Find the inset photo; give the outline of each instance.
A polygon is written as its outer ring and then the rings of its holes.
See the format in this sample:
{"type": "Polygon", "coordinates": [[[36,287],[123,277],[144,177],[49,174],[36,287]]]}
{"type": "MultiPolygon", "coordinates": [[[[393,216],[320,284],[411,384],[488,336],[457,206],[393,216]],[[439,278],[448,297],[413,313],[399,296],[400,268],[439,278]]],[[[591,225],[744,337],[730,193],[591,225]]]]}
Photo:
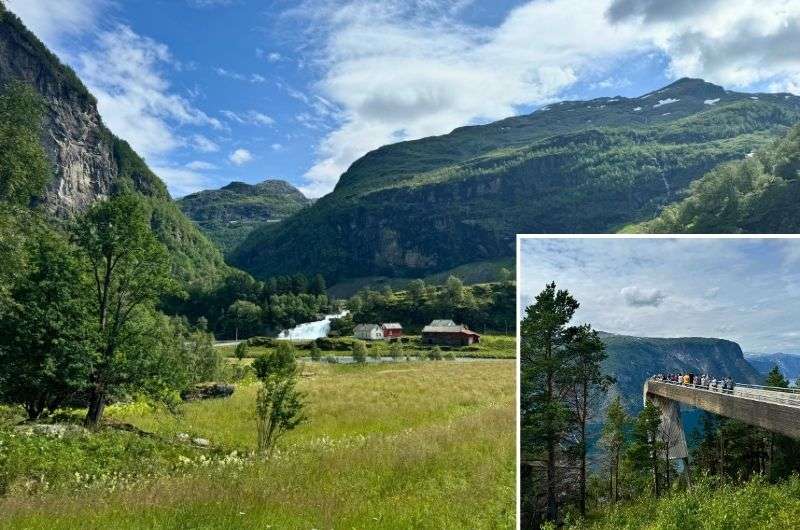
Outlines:
{"type": "Polygon", "coordinates": [[[757,528],[793,526],[788,517],[800,508],[800,390],[797,385],[800,369],[800,239],[792,237],[686,236],[518,236],[520,337],[520,519],[521,529],[558,528],[729,528],[731,514],[737,514],[737,524],[757,528]]]}

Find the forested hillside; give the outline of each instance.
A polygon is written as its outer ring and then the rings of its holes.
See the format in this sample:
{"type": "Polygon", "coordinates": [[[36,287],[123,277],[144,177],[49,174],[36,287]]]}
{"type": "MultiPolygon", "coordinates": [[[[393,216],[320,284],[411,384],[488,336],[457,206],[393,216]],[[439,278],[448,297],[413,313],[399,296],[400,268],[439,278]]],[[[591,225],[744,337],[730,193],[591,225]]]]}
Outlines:
{"type": "Polygon", "coordinates": [[[43,106],[41,141],[50,164],[44,190],[38,199],[54,219],[67,220],[84,211],[97,201],[125,192],[140,194],[149,205],[151,228],[158,238],[169,250],[174,274],[187,283],[197,280],[212,281],[222,277],[228,270],[219,251],[180,211],[171,199],[164,184],[126,142],[114,136],[105,126],[97,110],[96,101],[73,71],[48,50],[37,37],[27,30],[18,18],[0,4],[0,88],[16,82],[32,87],[40,96],[43,106]]]}
{"type": "Polygon", "coordinates": [[[264,223],[280,221],[309,205],[311,201],[292,185],[282,180],[266,180],[257,184],[252,185],[241,182],[232,182],[218,190],[205,190],[182,197],[177,202],[184,214],[197,224],[204,233],[226,254],[242,242],[253,229],[264,223]]]}
{"type": "Polygon", "coordinates": [[[233,263],[260,277],[297,271],[323,273],[330,284],[348,278],[377,275],[415,277],[473,262],[513,255],[516,232],[611,232],[626,224],[654,216],[662,207],[679,199],[692,181],[723,162],[741,159],[772,142],[800,120],[800,98],[787,94],[748,94],[733,92],[700,80],[682,79],[663,89],[637,98],[604,98],[551,105],[532,114],[484,125],[459,128],[447,135],[384,146],[353,163],[333,192],[279,225],[259,227],[232,255],[233,263]]]}
{"type": "Polygon", "coordinates": [[[711,171],[690,186],[688,196],[675,204],[668,206],[656,217],[650,221],[629,227],[627,231],[653,233],[797,233],[800,228],[800,126],[796,126],[782,139],[750,155],[746,159],[723,165],[711,171]]]}

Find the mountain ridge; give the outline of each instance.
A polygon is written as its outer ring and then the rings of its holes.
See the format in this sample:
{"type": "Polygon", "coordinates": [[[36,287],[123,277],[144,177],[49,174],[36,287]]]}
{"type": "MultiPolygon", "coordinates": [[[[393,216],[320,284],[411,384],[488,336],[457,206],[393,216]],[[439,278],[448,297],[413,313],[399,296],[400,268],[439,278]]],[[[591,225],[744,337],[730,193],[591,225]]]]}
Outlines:
{"type": "Polygon", "coordinates": [[[449,134],[383,146],[355,161],[339,180],[333,192],[279,225],[259,227],[231,255],[232,263],[259,277],[318,267],[330,284],[358,276],[418,277],[470,262],[513,256],[515,233],[607,232],[657,214],[662,207],[681,198],[690,182],[722,163],[738,159],[768,144],[800,120],[800,98],[789,94],[750,94],[735,92],[699,80],[683,79],[637,98],[600,98],[588,101],[555,103],[524,116],[507,118],[493,123],[458,128],[449,134]]]}
{"type": "Polygon", "coordinates": [[[204,190],[187,195],[176,201],[183,213],[190,219],[226,254],[244,240],[251,231],[261,224],[280,221],[311,204],[311,200],[306,197],[295,187],[286,181],[277,179],[267,179],[255,184],[233,181],[218,189],[204,190]]]}

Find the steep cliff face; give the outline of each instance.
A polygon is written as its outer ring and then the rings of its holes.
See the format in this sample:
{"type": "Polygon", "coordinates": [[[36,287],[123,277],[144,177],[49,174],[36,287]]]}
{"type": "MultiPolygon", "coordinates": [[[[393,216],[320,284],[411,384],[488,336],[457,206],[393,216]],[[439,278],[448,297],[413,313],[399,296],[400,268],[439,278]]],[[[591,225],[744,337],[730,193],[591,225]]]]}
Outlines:
{"type": "Polygon", "coordinates": [[[57,218],[66,219],[84,210],[93,203],[121,191],[138,192],[152,205],[152,229],[172,254],[175,274],[183,280],[209,279],[224,273],[227,269],[220,253],[181,213],[171,199],[164,184],[125,141],[114,136],[104,125],[97,109],[96,101],[72,70],[63,64],[10,12],[0,2],[0,87],[12,81],[21,81],[35,88],[45,103],[42,143],[50,159],[53,175],[41,200],[44,207],[57,218]]]}
{"type": "Polygon", "coordinates": [[[758,384],[763,378],[746,360],[738,343],[722,339],[689,337],[685,338],[656,338],[638,337],[601,333],[601,338],[606,346],[608,354],[604,367],[607,372],[617,378],[616,389],[631,410],[638,410],[642,404],[642,386],[649,375],[661,373],[681,373],[690,372],[721,377],[728,376],[741,383],[758,384]]]}
{"type": "MultiPolygon", "coordinates": [[[[35,87],[44,99],[46,106],[43,141],[55,172],[43,199],[47,209],[61,217],[66,217],[83,210],[95,201],[109,196],[118,180],[119,164],[115,151],[116,140],[103,124],[97,109],[95,100],[73,72],[63,65],[33,34],[26,30],[16,16],[0,7],[0,84],[4,85],[13,80],[20,80],[35,87]]],[[[162,185],[156,192],[163,197],[166,193],[162,185]]],[[[138,191],[147,192],[152,191],[139,187],[138,191]]]]}
{"type": "Polygon", "coordinates": [[[776,366],[780,369],[784,377],[790,379],[795,379],[800,378],[800,355],[781,353],[773,353],[771,354],[747,354],[745,358],[760,374],[766,375],[776,366]]]}

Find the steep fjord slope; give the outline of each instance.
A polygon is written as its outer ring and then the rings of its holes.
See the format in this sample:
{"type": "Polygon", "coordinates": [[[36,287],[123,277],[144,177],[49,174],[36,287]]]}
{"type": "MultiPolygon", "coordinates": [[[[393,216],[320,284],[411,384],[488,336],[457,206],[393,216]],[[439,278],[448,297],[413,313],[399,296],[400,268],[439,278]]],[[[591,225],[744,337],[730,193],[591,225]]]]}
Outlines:
{"type": "Polygon", "coordinates": [[[800,124],[792,129],[784,138],[742,160],[723,165],[709,172],[690,186],[688,195],[682,200],[665,208],[658,216],[650,221],[627,227],[624,231],[655,233],[800,233],[800,144],[800,124]]]}
{"type": "Polygon", "coordinates": [[[800,120],[800,98],[787,94],[742,94],[700,80],[682,79],[661,90],[636,98],[610,98],[554,104],[531,114],[485,125],[460,128],[447,135],[385,146],[356,161],[342,177],[334,192],[282,223],[256,229],[232,255],[235,264],[259,276],[297,272],[323,272],[331,282],[362,276],[419,276],[471,262],[512,255],[517,232],[602,232],[614,230],[627,223],[652,217],[662,206],[679,198],[691,181],[722,162],[739,159],[770,142],[800,120]]]}
{"type": "Polygon", "coordinates": [[[62,64],[21,22],[0,3],[0,87],[12,81],[20,81],[33,86],[42,97],[46,107],[42,142],[51,161],[54,173],[42,199],[44,207],[57,218],[66,219],[84,210],[94,202],[123,191],[137,192],[147,199],[152,209],[152,228],[159,238],[168,248],[172,257],[176,275],[186,281],[216,277],[226,270],[221,254],[180,211],[172,201],[164,185],[125,141],[115,137],[104,125],[97,110],[96,101],[72,70],[62,64]]]}
{"type": "Polygon", "coordinates": [[[700,374],[705,373],[716,377],[729,376],[741,383],[758,384],[763,378],[745,359],[739,345],[731,341],[713,338],[650,338],[601,333],[601,338],[607,349],[608,357],[604,364],[604,370],[616,378],[616,388],[629,410],[638,410],[642,404],[642,387],[648,376],[659,373],[680,373],[691,372],[700,374]]]}
{"type": "Polygon", "coordinates": [[[206,190],[185,196],[177,201],[184,214],[196,223],[204,233],[227,254],[245,239],[250,232],[260,224],[281,221],[312,203],[299,190],[287,182],[280,180],[266,180],[257,184],[252,185],[241,182],[233,182],[217,190],[206,190]]]}

